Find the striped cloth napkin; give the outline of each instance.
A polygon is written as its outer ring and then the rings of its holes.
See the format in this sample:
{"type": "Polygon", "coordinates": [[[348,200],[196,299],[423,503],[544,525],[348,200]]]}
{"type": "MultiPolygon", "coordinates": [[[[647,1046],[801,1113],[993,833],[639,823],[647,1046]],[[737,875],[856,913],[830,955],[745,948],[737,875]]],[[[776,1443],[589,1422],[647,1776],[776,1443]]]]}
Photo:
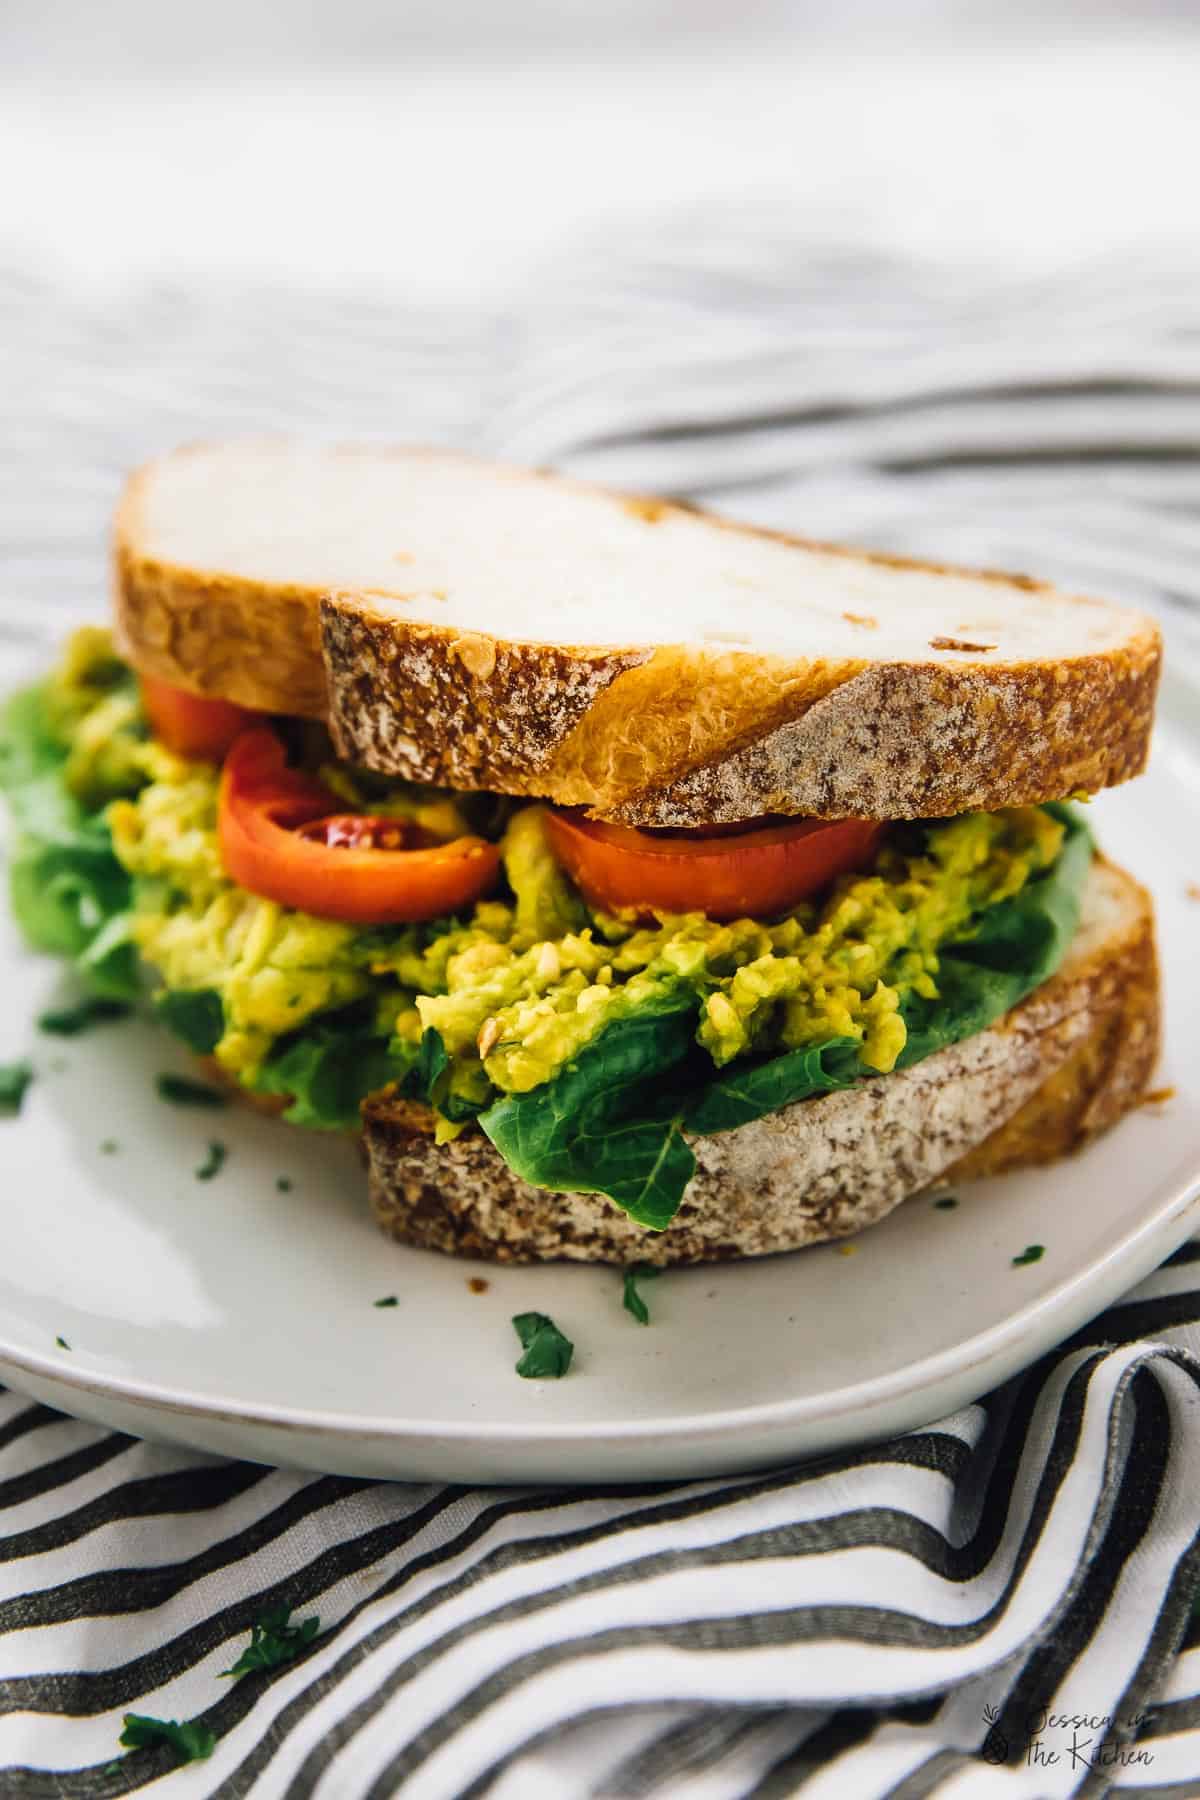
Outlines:
{"type": "MultiPolygon", "coordinates": [[[[1200,1311],[1200,1246],[1191,1246],[1074,1339],[985,1401],[890,1443],[764,1475],[603,1490],[476,1490],[306,1477],[149,1447],[0,1393],[0,1797],[128,1794],[170,1773],[171,1795],[523,1800],[766,1797],[1200,1795],[1200,1311]],[[186,1764],[170,1742],[117,1751],[125,1713],[193,1722],[184,1746],[213,1752],[186,1764]],[[259,1666],[233,1682],[219,1678],[253,1645],[259,1666]]],[[[710,502],[758,521],[940,557],[1029,569],[1159,609],[1178,654],[1199,640],[1200,331],[1188,272],[1093,268],[1059,280],[995,280],[812,251],[745,222],[717,231],[711,219],[664,229],[651,246],[583,250],[509,312],[415,312],[372,295],[162,287],[98,304],[23,272],[0,275],[0,338],[12,357],[0,480],[0,536],[8,552],[0,647],[24,654],[103,601],[102,534],[122,468],[174,440],[267,426],[446,441],[710,502]]]]}

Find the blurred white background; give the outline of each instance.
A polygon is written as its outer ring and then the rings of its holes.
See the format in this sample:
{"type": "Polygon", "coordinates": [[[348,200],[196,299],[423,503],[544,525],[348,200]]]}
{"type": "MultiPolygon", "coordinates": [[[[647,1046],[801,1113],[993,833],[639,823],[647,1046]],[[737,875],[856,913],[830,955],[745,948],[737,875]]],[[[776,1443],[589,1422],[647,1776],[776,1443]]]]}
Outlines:
{"type": "Polygon", "coordinates": [[[581,226],[616,230],[687,200],[702,206],[750,196],[795,231],[1005,267],[1058,264],[1072,257],[1194,243],[1200,120],[1200,9],[1185,0],[636,0],[206,0],[205,5],[133,0],[5,0],[0,15],[0,237],[10,254],[62,263],[78,276],[110,284],[151,271],[207,272],[220,265],[328,279],[386,280],[422,296],[490,297],[512,286],[533,259],[561,257],[581,226]]]}

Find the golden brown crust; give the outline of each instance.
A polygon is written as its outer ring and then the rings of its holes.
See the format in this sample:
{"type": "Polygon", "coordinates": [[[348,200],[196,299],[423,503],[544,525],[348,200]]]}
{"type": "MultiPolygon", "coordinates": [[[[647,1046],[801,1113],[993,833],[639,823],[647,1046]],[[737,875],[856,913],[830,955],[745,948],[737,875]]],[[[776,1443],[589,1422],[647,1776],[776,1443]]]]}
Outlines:
{"type": "MultiPolygon", "coordinates": [[[[984,619],[964,637],[965,619],[947,602],[945,621],[898,660],[880,652],[886,619],[831,601],[846,652],[805,658],[756,652],[752,635],[674,644],[604,643],[605,618],[597,616],[595,643],[534,642],[422,620],[397,603],[415,599],[382,583],[367,592],[323,594],[314,586],[255,580],[218,567],[182,566],[149,552],[160,541],[148,527],[154,485],[184,458],[214,457],[212,528],[219,544],[222,484],[244,477],[236,447],[197,446],[139,472],[129,482],[116,516],[113,563],[118,635],[134,662],[169,681],[261,709],[327,717],[344,754],[384,770],[458,786],[534,794],[635,824],[688,827],[772,813],[898,818],[1020,803],[1121,782],[1144,767],[1159,672],[1161,645],[1153,622],[1029,579],[850,549],[695,513],[675,503],[599,492],[542,471],[536,475],[449,458],[518,494],[537,484],[577,493],[589,518],[598,497],[664,538],[661,562],[638,563],[639,577],[671,594],[679,579],[668,543],[685,519],[714,538],[703,565],[723,565],[722,541],[763,539],[796,550],[796,603],[822,622],[823,577],[811,557],[929,577],[930,588],[963,576],[1020,598],[1029,631],[1029,607],[1061,621],[1047,643],[1079,642],[1082,654],[1000,661],[984,619]]],[[[336,455],[421,467],[421,453],[342,447],[336,455]]],[[[552,638],[551,578],[536,616],[552,638]]],[[[308,491],[319,511],[323,480],[318,470],[308,491]]],[[[561,528],[547,555],[562,555],[561,528]]],[[[288,566],[287,533],[277,567],[288,566]]]]}
{"type": "Polygon", "coordinates": [[[504,792],[539,793],[544,771],[558,744],[584,719],[606,687],[651,655],[647,650],[587,650],[570,646],[516,644],[419,623],[397,630],[396,623],[361,604],[342,609],[334,597],[321,606],[323,643],[331,690],[338,694],[329,722],[339,754],[349,760],[416,780],[465,789],[493,788],[504,792]]]}
{"type": "Polygon", "coordinates": [[[372,1205],[382,1229],[405,1243],[504,1262],[567,1259],[600,1262],[689,1263],[770,1254],[858,1232],[925,1187],[1061,1156],[1112,1124],[1139,1101],[1158,1050],[1159,1002],[1151,901],[1125,873],[1098,862],[1090,882],[1077,944],[1058,973],[995,1026],[902,1072],[784,1109],[732,1132],[691,1141],[699,1167],[678,1215],[665,1233],[646,1232],[600,1196],[550,1194],[515,1177],[482,1133],[467,1131],[449,1145],[435,1146],[427,1110],[383,1095],[369,1101],[363,1111],[372,1205]]]}
{"type": "MultiPolygon", "coordinates": [[[[669,779],[606,798],[601,811],[630,824],[689,827],[778,811],[824,817],[937,817],[1041,801],[1077,791],[1095,792],[1137,776],[1146,766],[1161,664],[1158,632],[1148,628],[1120,652],[984,670],[965,664],[874,665],[856,670],[783,722],[770,725],[746,744],[731,743],[669,779]]],[[[620,704],[621,681],[604,697],[611,709],[620,704]]]]}
{"type": "Polygon", "coordinates": [[[192,691],[229,700],[263,711],[324,718],[327,701],[318,627],[319,592],[297,588],[288,590],[164,565],[138,555],[118,538],[113,551],[116,636],[122,651],[139,669],[192,691]]]}
{"type": "Polygon", "coordinates": [[[1161,663],[1158,627],[1147,621],[1121,647],[1104,653],[1024,663],[807,661],[685,646],[596,650],[505,641],[384,616],[366,596],[328,596],[321,608],[332,730],[342,752],[380,770],[451,785],[532,794],[636,825],[691,827],[777,813],[825,817],[927,817],[1034,802],[1118,784],[1142,771],[1147,757],[1161,663]]]}

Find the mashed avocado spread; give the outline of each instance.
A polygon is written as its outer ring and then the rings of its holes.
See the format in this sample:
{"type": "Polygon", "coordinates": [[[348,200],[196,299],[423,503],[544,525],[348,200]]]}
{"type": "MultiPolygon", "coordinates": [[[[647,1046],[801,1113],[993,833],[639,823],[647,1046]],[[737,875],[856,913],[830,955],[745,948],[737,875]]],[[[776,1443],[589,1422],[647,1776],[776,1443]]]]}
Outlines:
{"type": "MultiPolygon", "coordinates": [[[[7,782],[19,828],[13,895],[32,938],[54,949],[69,947],[30,915],[30,896],[52,876],[30,796],[36,784],[57,783],[60,840],[67,820],[94,848],[111,841],[109,897],[78,922],[84,971],[98,935],[134,947],[157,978],[163,1018],[249,1089],[289,1094],[297,1121],[334,1126],[353,1122],[361,1095],[391,1081],[433,1103],[443,1137],[477,1117],[515,1166],[513,1119],[530,1141],[521,1098],[564,1096],[589,1071],[624,1071],[632,1050],[651,1056],[655,1116],[711,1119],[714,1100],[735,1090],[723,1073],[732,1063],[739,1096],[762,1089],[761,1112],[807,1093],[887,1070],[965,1032],[944,1022],[943,968],[952,967],[952,999],[961,1014],[963,980],[987,987],[987,1007],[966,1012],[975,1030],[1052,971],[1073,929],[1088,849],[1085,833],[1066,808],[1027,807],[893,827],[869,872],[840,878],[823,898],[780,919],[717,923],[699,913],[659,917],[653,925],[589,911],[551,854],[538,804],[497,809],[506,889],[460,918],[366,930],[293,911],[234,886],[223,871],[216,840],[218,770],[177,756],[149,737],[134,679],[102,630],[77,633],[53,677],[9,709],[7,782]],[[996,969],[1009,976],[1014,932],[1029,952],[994,995],[996,969]],[[1082,842],[1067,873],[1064,847],[1082,842]],[[40,875],[21,866],[38,850],[40,875]]],[[[446,841],[473,827],[463,815],[472,800],[325,766],[311,741],[306,754],[350,805],[407,815],[446,841]]],[[[545,1186],[596,1186],[650,1224],[660,1220],[604,1183],[565,1177],[547,1151],[545,1186]]],[[[633,1083],[645,1101],[647,1070],[635,1067],[622,1093],[633,1083]]]]}

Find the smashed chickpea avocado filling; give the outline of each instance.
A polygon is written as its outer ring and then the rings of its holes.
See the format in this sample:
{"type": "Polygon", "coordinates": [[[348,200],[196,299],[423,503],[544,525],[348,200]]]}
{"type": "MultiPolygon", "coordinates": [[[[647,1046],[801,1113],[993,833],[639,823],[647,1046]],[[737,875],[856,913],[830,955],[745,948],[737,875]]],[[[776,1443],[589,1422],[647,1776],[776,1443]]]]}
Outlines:
{"type": "MultiPolygon", "coordinates": [[[[716,923],[700,913],[658,917],[652,925],[589,910],[549,851],[541,805],[502,803],[497,815],[505,890],[462,917],[366,930],[288,909],[234,886],[223,870],[217,840],[218,769],[174,754],[149,737],[133,674],[116,659],[107,632],[78,633],[40,697],[45,727],[59,747],[61,781],[88,819],[102,822],[130,891],[120,927],[159,981],[163,1016],[247,1089],[289,1094],[297,1121],[323,1125],[352,1123],[361,1094],[391,1083],[432,1103],[443,1140],[477,1117],[513,1162],[513,1106],[521,1097],[560,1092],[608,1059],[607,1095],[632,1052],[661,1029],[661,1092],[654,1105],[673,1128],[711,1115],[729,1065],[756,1071],[766,1110],[807,1093],[887,1071],[963,1031],[937,1025],[947,958],[953,952],[953,1001],[976,965],[986,986],[1023,931],[1033,946],[1018,972],[1025,992],[1052,971],[1073,931],[1089,844],[1066,882],[1064,846],[1087,835],[1066,808],[1032,806],[893,827],[868,872],[839,878],[823,897],[776,919],[716,923]],[[704,1102],[669,1100],[672,1084],[716,1081],[704,1102]],[[789,1085],[761,1079],[761,1070],[787,1071],[789,1085]]],[[[410,818],[444,841],[472,830],[471,798],[387,782],[323,763],[311,731],[302,752],[349,805],[369,808],[410,818]]],[[[659,1223],[654,1204],[630,1205],[618,1182],[575,1180],[545,1151],[544,1185],[594,1186],[649,1223],[659,1223]]],[[[986,998],[1005,1011],[1015,987],[986,998]]],[[[634,1067],[627,1081],[644,1085],[647,1071],[634,1067]]]]}

